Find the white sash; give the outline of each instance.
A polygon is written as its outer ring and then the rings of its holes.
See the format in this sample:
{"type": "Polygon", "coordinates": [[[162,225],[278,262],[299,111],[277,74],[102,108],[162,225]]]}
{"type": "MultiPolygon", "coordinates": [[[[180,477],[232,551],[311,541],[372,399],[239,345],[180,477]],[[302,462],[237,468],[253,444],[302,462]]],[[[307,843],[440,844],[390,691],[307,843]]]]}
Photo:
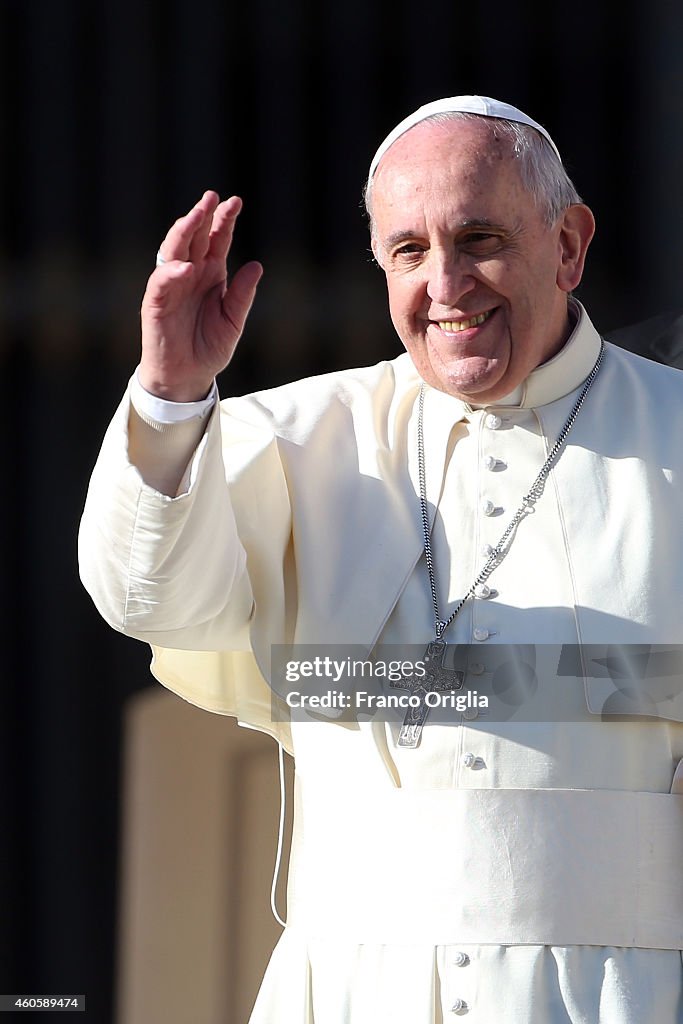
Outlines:
{"type": "Polygon", "coordinates": [[[312,938],[346,939],[354,942],[456,944],[470,943],[571,945],[578,944],[675,949],[683,948],[683,796],[640,792],[565,790],[390,790],[349,796],[299,782],[288,892],[288,924],[312,938]]]}

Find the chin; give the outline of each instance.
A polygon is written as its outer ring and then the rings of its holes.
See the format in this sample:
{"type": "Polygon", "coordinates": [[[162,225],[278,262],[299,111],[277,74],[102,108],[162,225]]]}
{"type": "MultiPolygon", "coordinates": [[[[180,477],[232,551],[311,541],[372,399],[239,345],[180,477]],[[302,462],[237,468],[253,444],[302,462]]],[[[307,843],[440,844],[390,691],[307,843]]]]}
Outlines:
{"type": "Polygon", "coordinates": [[[453,375],[435,378],[435,386],[448,393],[461,398],[464,400],[482,404],[486,402],[495,401],[514,391],[514,385],[508,384],[502,377],[493,375],[483,378],[479,377],[473,378],[453,375]]]}
{"type": "Polygon", "coordinates": [[[498,391],[501,397],[513,390],[514,385],[508,386],[505,378],[508,376],[509,360],[506,352],[504,359],[493,355],[474,354],[451,360],[439,359],[439,353],[433,352],[427,370],[431,376],[424,378],[440,389],[452,394],[466,395],[476,401],[478,396],[488,396],[490,392],[498,391]]]}

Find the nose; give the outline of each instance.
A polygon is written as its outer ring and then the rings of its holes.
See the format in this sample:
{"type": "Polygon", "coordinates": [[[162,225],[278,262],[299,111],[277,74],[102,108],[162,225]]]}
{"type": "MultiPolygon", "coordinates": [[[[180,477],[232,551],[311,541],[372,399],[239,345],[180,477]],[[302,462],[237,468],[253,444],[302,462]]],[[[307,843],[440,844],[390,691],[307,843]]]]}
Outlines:
{"type": "Polygon", "coordinates": [[[434,304],[446,306],[456,306],[461,297],[471,291],[475,286],[475,280],[470,271],[465,257],[455,252],[441,251],[433,249],[430,253],[427,268],[427,293],[434,304]]]}

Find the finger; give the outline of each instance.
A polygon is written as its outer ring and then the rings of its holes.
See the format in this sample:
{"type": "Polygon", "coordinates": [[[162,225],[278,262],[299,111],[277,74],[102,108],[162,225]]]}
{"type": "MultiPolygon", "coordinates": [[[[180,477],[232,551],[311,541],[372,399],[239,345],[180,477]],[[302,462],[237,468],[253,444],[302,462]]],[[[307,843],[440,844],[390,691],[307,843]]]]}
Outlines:
{"type": "Polygon", "coordinates": [[[234,275],[223,297],[222,304],[223,314],[235,328],[238,333],[242,331],[248,314],[253,303],[258,283],[263,273],[263,268],[261,264],[255,261],[246,264],[234,275]]]}
{"type": "Polygon", "coordinates": [[[219,198],[215,192],[207,191],[193,208],[184,216],[178,219],[168,231],[159,249],[160,254],[166,262],[177,260],[186,261],[190,259],[191,244],[196,234],[201,232],[204,225],[209,225],[206,229],[208,235],[213,214],[218,204],[219,198]]]}
{"type": "Polygon", "coordinates": [[[208,256],[225,264],[232,242],[236,220],[242,208],[242,201],[238,196],[233,196],[219,204],[214,212],[209,237],[208,256]]]}
{"type": "Polygon", "coordinates": [[[189,242],[189,254],[188,258],[192,261],[200,261],[206,257],[209,245],[209,237],[215,212],[220,205],[218,194],[212,191],[206,191],[197,206],[205,213],[189,242]]]}
{"type": "Polygon", "coordinates": [[[194,277],[194,266],[188,261],[172,261],[157,268],[149,278],[142,302],[142,309],[155,314],[167,312],[181,301],[189,288],[191,288],[194,277]]]}

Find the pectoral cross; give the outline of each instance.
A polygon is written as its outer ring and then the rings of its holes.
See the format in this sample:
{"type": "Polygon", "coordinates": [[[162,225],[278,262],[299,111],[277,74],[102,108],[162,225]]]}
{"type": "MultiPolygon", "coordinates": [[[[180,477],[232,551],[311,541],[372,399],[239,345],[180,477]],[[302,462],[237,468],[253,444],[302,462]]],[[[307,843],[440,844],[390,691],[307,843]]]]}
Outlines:
{"type": "Polygon", "coordinates": [[[418,746],[423,726],[430,709],[425,702],[426,694],[432,692],[446,692],[460,689],[463,685],[465,676],[464,672],[445,668],[443,664],[448,645],[443,640],[435,640],[428,644],[423,659],[426,671],[424,676],[403,678],[391,683],[391,687],[410,690],[412,695],[420,697],[419,706],[408,708],[399,734],[398,745],[405,747],[414,748],[418,746]]]}

